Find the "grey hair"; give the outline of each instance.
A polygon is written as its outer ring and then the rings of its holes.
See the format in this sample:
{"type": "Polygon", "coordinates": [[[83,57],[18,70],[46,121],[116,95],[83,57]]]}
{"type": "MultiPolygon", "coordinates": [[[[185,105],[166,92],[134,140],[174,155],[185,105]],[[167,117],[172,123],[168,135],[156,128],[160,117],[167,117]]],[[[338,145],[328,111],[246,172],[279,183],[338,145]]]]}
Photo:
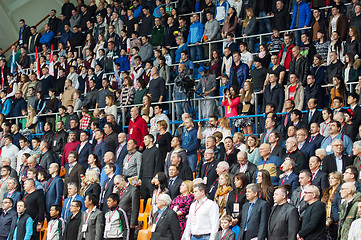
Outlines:
{"type": "Polygon", "coordinates": [[[251,183],[250,185],[249,183],[246,187],[246,191],[248,189],[255,193],[258,193],[259,191],[259,186],[255,183],[251,183]]]}
{"type": "Polygon", "coordinates": [[[229,165],[226,161],[222,161],[220,162],[219,162],[217,166],[223,167],[227,170],[229,170],[230,166],[229,165]]]}
{"type": "Polygon", "coordinates": [[[315,154],[316,156],[320,155],[325,156],[327,155],[327,151],[325,149],[319,148],[320,149],[316,149],[315,154]]]}
{"type": "Polygon", "coordinates": [[[342,145],[344,145],[343,141],[340,139],[334,139],[336,140],[332,141],[331,145],[333,146],[337,144],[338,143],[342,143],[342,145]]]}
{"type": "Polygon", "coordinates": [[[165,201],[166,206],[170,206],[172,202],[172,201],[171,197],[167,194],[160,194],[158,198],[158,200],[162,200],[165,201]]]}
{"type": "Polygon", "coordinates": [[[353,147],[357,148],[355,149],[360,149],[361,147],[361,141],[356,141],[355,143],[354,141],[353,147]]]}
{"type": "Polygon", "coordinates": [[[71,186],[76,187],[74,188],[78,189],[78,187],[76,183],[74,182],[70,182],[67,184],[68,188],[71,186]]]}
{"type": "Polygon", "coordinates": [[[7,163],[11,163],[11,159],[7,157],[2,157],[2,159],[0,160],[7,162],[7,163]]]}
{"type": "Polygon", "coordinates": [[[308,189],[313,192],[316,196],[318,199],[320,195],[320,191],[318,187],[314,185],[310,185],[306,187],[308,189]]]}

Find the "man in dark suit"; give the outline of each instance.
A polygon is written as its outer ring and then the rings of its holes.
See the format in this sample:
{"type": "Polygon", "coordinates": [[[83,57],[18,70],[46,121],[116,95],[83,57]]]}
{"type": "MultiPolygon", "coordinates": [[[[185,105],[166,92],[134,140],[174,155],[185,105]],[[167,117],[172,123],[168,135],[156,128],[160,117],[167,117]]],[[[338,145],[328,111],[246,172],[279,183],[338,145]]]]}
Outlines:
{"type": "Polygon", "coordinates": [[[95,139],[97,143],[96,144],[94,147],[93,153],[96,154],[101,162],[102,165],[104,165],[104,161],[103,158],[105,154],[108,150],[108,148],[107,144],[103,141],[104,135],[105,135],[103,130],[98,130],[95,135],[95,139]]]}
{"type": "Polygon", "coordinates": [[[297,209],[288,203],[287,202],[287,191],[284,187],[280,187],[275,190],[273,198],[276,205],[272,207],[268,223],[268,240],[295,240],[300,227],[299,219],[299,215],[297,209]]]}
{"type": "Polygon", "coordinates": [[[103,239],[104,221],[104,213],[100,210],[96,208],[97,202],[97,197],[93,194],[88,194],[90,195],[86,195],[84,203],[87,209],[86,211],[82,213],[80,226],[82,226],[86,225],[88,227],[80,227],[78,233],[78,240],[86,239],[87,240],[99,240],[103,239]]]}
{"type": "Polygon", "coordinates": [[[302,121],[308,125],[306,126],[310,126],[313,123],[315,122],[319,124],[323,121],[321,112],[317,110],[317,99],[315,98],[310,98],[307,103],[308,109],[308,111],[307,112],[303,114],[303,118],[302,121]]]}
{"type": "Polygon", "coordinates": [[[115,153],[116,148],[118,147],[117,134],[114,130],[114,125],[111,123],[106,123],[104,127],[105,137],[104,136],[104,141],[107,145],[108,147],[108,151],[115,153]]]}
{"type": "Polygon", "coordinates": [[[323,160],[322,166],[322,170],[327,174],[336,171],[343,173],[345,170],[346,166],[351,165],[353,164],[353,160],[345,154],[343,152],[343,141],[340,139],[334,139],[331,144],[333,149],[334,153],[327,155],[323,160]]]}
{"type": "Polygon", "coordinates": [[[62,217],[67,223],[68,218],[72,215],[72,211],[71,206],[72,202],[76,201],[80,201],[82,204],[81,212],[85,211],[84,202],[84,197],[79,195],[78,193],[77,184],[70,182],[67,187],[68,191],[68,198],[64,199],[64,202],[62,210],[62,217]]]}
{"type": "Polygon", "coordinates": [[[291,197],[294,190],[296,190],[299,186],[299,179],[298,175],[293,172],[293,168],[294,169],[296,164],[294,160],[290,158],[286,158],[282,165],[281,166],[284,173],[282,178],[280,178],[278,185],[279,186],[286,185],[284,184],[290,185],[291,189],[290,187],[289,197],[291,197]]]}
{"type": "Polygon", "coordinates": [[[232,179],[234,175],[240,172],[241,172],[245,173],[250,183],[254,183],[256,178],[257,166],[254,164],[248,161],[248,156],[246,152],[242,151],[240,151],[237,155],[237,161],[233,166],[230,172],[230,174],[232,177],[232,179]]]}
{"type": "Polygon", "coordinates": [[[320,193],[319,189],[315,186],[311,185],[305,188],[305,201],[309,204],[304,213],[302,219],[301,228],[297,235],[297,239],[326,239],[326,227],[325,223],[326,219],[326,209],[323,203],[319,201],[320,193]]]}
{"type": "Polygon", "coordinates": [[[81,209],[83,206],[82,202],[76,200],[72,202],[71,201],[70,210],[72,214],[70,217],[68,217],[64,232],[64,239],[71,240],[77,240],[79,228],[81,222],[81,218],[82,214],[81,209]]]}
{"type": "Polygon", "coordinates": [[[298,129],[305,128],[307,129],[307,125],[306,123],[302,121],[302,112],[300,110],[296,109],[295,109],[291,111],[290,117],[291,121],[290,120],[288,127],[287,125],[287,129],[289,126],[294,126],[298,129]]]}
{"type": "Polygon", "coordinates": [[[204,155],[204,163],[199,174],[199,177],[207,180],[206,184],[208,189],[209,190],[213,183],[217,180],[218,176],[216,170],[218,162],[217,160],[214,160],[214,155],[215,157],[214,150],[210,149],[206,149],[204,155]]]}
{"type": "MultiPolygon", "coordinates": [[[[45,198],[46,208],[47,214],[48,214],[52,205],[56,204],[60,206],[62,205],[62,201],[63,185],[63,180],[58,176],[59,172],[60,169],[58,164],[56,163],[52,163],[49,168],[48,170],[51,177],[48,181],[46,185],[45,191],[45,198]]],[[[50,217],[50,215],[47,216],[50,217]]]]}
{"type": "Polygon", "coordinates": [[[67,166],[65,170],[64,185],[64,192],[63,190],[64,198],[68,197],[67,196],[67,184],[70,182],[74,182],[77,184],[78,190],[80,187],[82,174],[83,176],[85,173],[85,169],[81,164],[77,163],[78,159],[78,154],[74,151],[73,151],[69,153],[68,157],[68,161],[69,165],[67,166]]]}
{"type": "Polygon", "coordinates": [[[305,188],[310,185],[311,185],[311,173],[307,170],[305,169],[301,171],[299,175],[299,180],[300,186],[294,191],[292,196],[290,200],[290,204],[297,208],[300,215],[302,218],[305,208],[306,210],[307,204],[304,200],[305,192],[305,188]]]}
{"type": "Polygon", "coordinates": [[[325,137],[320,134],[320,127],[318,123],[312,123],[310,127],[310,135],[307,141],[314,144],[316,149],[320,148],[322,142],[324,138],[325,137]]]}
{"type": "Polygon", "coordinates": [[[271,155],[275,156],[279,156],[277,157],[282,158],[286,151],[280,144],[279,146],[280,136],[281,138],[280,133],[279,133],[275,131],[271,133],[270,132],[269,138],[269,142],[271,145],[271,155]]]}
{"type": "Polygon", "coordinates": [[[100,197],[100,208],[103,212],[107,212],[109,210],[108,207],[107,202],[106,202],[109,196],[112,192],[114,187],[114,174],[116,170],[116,167],[113,162],[112,164],[110,161],[110,163],[106,163],[106,164],[104,167],[104,173],[109,177],[105,181],[102,187],[102,189],[100,197]]]}
{"type": "Polygon", "coordinates": [[[123,162],[125,157],[128,153],[126,145],[127,141],[127,135],[124,133],[119,133],[118,136],[118,146],[115,152],[115,159],[114,163],[117,164],[120,170],[120,175],[124,174],[123,173],[123,162]]]}
{"type": "MultiPolygon", "coordinates": [[[[190,167],[184,163],[182,161],[182,157],[181,153],[177,152],[169,153],[171,154],[170,161],[172,162],[170,163],[177,166],[179,172],[177,176],[181,179],[184,180],[193,180],[193,173],[190,167]]],[[[168,174],[169,176],[169,173],[168,174]]]]}
{"type": "Polygon", "coordinates": [[[290,124],[291,122],[290,115],[295,106],[294,100],[288,99],[286,100],[285,101],[283,109],[284,108],[286,112],[286,114],[284,115],[282,115],[281,123],[286,129],[290,124]]]}
{"type": "Polygon", "coordinates": [[[86,170],[88,167],[88,157],[92,152],[93,154],[93,146],[89,143],[88,139],[89,137],[89,133],[86,131],[82,131],[80,134],[80,144],[76,146],[76,151],[79,157],[78,163],[81,164],[86,170]]]}
{"type": "Polygon", "coordinates": [[[169,195],[165,194],[162,194],[158,197],[156,205],[158,209],[153,218],[152,233],[151,240],[166,239],[180,239],[180,229],[178,217],[176,212],[169,208],[172,201],[169,195]]]}
{"type": "Polygon", "coordinates": [[[355,92],[348,94],[347,102],[350,106],[351,110],[354,112],[354,116],[352,120],[353,129],[354,131],[354,136],[350,139],[355,139],[356,136],[358,131],[358,128],[361,124],[361,108],[358,104],[359,100],[359,95],[355,92]]]}
{"type": "Polygon", "coordinates": [[[321,160],[320,158],[316,156],[312,156],[309,160],[309,167],[312,175],[312,179],[311,180],[313,185],[317,186],[320,190],[321,192],[328,187],[329,187],[328,175],[320,169],[321,164],[321,160]]]}
{"type": "Polygon", "coordinates": [[[344,112],[342,111],[343,112],[339,112],[333,116],[333,120],[338,121],[341,125],[340,133],[346,135],[352,139],[354,141],[356,134],[354,134],[354,126],[346,123],[346,117],[344,112]]]}
{"type": "Polygon", "coordinates": [[[301,170],[309,168],[308,167],[308,161],[304,154],[298,150],[298,143],[295,137],[289,137],[286,141],[286,147],[287,153],[283,156],[283,160],[289,157],[290,158],[294,160],[296,164],[294,171],[297,174],[299,174],[301,170]]]}
{"type": "Polygon", "coordinates": [[[138,216],[140,205],[140,196],[139,189],[136,187],[131,185],[127,182],[125,180],[122,176],[118,175],[114,177],[114,184],[115,186],[113,192],[118,193],[120,197],[119,206],[121,208],[126,212],[130,227],[130,240],[135,240],[134,236],[135,228],[138,224],[138,216]]]}
{"type": "Polygon", "coordinates": [[[249,240],[255,238],[259,240],[265,240],[267,236],[267,232],[268,220],[270,211],[269,206],[266,201],[258,198],[259,188],[257,184],[253,183],[246,186],[246,198],[249,202],[245,203],[242,208],[242,213],[240,229],[240,234],[238,240],[249,240]]]}
{"type": "Polygon", "coordinates": [[[272,118],[268,117],[267,117],[265,121],[265,130],[262,134],[260,140],[261,143],[269,143],[269,135],[273,132],[278,132],[276,128],[276,120],[272,118]]]}
{"type": "Polygon", "coordinates": [[[306,129],[302,128],[303,129],[299,129],[296,134],[296,138],[298,142],[298,149],[305,155],[306,159],[308,159],[312,156],[314,156],[316,148],[314,144],[307,141],[308,136],[308,132],[306,129]]]}
{"type": "Polygon", "coordinates": [[[39,161],[40,166],[41,166],[45,169],[49,169],[50,165],[55,162],[54,156],[50,149],[48,148],[50,147],[48,142],[44,141],[43,140],[40,144],[39,149],[42,153],[42,154],[39,161]]]}
{"type": "Polygon", "coordinates": [[[178,176],[179,170],[177,165],[171,164],[169,168],[169,184],[168,182],[169,195],[170,195],[172,200],[180,194],[180,185],[182,184],[183,180],[178,176]]]}

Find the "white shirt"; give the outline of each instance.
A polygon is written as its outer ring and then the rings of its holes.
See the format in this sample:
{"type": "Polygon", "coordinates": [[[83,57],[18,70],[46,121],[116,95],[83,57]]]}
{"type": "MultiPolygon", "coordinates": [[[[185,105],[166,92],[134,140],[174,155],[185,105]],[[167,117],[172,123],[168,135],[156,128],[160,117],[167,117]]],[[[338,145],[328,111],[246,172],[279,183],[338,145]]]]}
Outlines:
{"type": "Polygon", "coordinates": [[[170,131],[169,125],[170,126],[169,122],[169,118],[166,116],[168,115],[166,115],[162,113],[163,114],[161,114],[157,116],[153,116],[155,117],[151,118],[150,123],[150,134],[151,134],[155,137],[158,132],[157,127],[157,122],[161,120],[165,120],[167,122],[168,128],[167,126],[167,131],[170,131]]]}
{"type": "Polygon", "coordinates": [[[360,232],[361,226],[361,219],[356,219],[358,220],[354,220],[351,225],[348,235],[348,240],[357,240],[361,239],[361,230],[360,232]]]}
{"type": "Polygon", "coordinates": [[[19,150],[17,146],[11,143],[10,142],[9,146],[4,145],[2,149],[1,156],[1,157],[5,157],[10,158],[11,162],[11,167],[15,169],[17,166],[17,157],[19,150]]]}
{"type": "Polygon", "coordinates": [[[87,143],[89,141],[84,141],[86,142],[81,142],[79,148],[78,153],[80,153],[83,148],[87,143]]]}
{"type": "Polygon", "coordinates": [[[185,230],[183,235],[186,240],[190,240],[192,235],[197,235],[210,234],[209,240],[214,240],[218,230],[219,226],[219,208],[217,204],[213,201],[209,199],[205,198],[199,202],[197,201],[193,202],[190,207],[188,218],[185,230]]]}
{"type": "Polygon", "coordinates": [[[241,62],[246,64],[248,65],[250,61],[253,61],[253,55],[249,52],[248,51],[245,53],[241,53],[241,62]]]}
{"type": "Polygon", "coordinates": [[[341,155],[341,158],[338,158],[335,154],[335,158],[337,167],[337,171],[341,173],[342,173],[343,164],[342,157],[341,155]]]}
{"type": "Polygon", "coordinates": [[[17,153],[17,158],[16,171],[18,172],[20,171],[20,167],[22,163],[22,160],[21,159],[24,153],[30,153],[31,149],[30,148],[26,146],[25,148],[19,150],[18,155],[17,153]]]}

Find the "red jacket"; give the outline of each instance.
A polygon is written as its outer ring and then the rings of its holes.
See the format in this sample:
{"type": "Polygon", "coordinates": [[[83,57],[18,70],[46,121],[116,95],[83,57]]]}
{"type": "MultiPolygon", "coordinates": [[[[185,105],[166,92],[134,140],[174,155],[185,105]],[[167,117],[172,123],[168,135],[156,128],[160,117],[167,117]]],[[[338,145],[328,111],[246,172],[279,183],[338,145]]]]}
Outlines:
{"type": "MultiPolygon", "coordinates": [[[[293,56],[292,55],[292,50],[294,46],[293,42],[287,49],[286,57],[284,63],[284,67],[288,70],[289,70],[289,66],[293,56]]],[[[283,52],[285,47],[286,46],[282,45],[282,49],[279,51],[278,56],[278,63],[280,64],[282,57],[283,52]]]]}
{"type": "Polygon", "coordinates": [[[64,149],[62,156],[61,162],[61,166],[64,166],[67,162],[68,164],[68,156],[71,151],[76,151],[76,147],[81,143],[79,141],[75,141],[73,142],[69,142],[65,144],[64,149]]]}
{"type": "Polygon", "coordinates": [[[144,148],[144,136],[148,134],[148,130],[146,121],[139,115],[138,115],[135,120],[131,119],[129,123],[129,130],[128,128],[129,139],[132,139],[136,141],[137,142],[137,146],[140,146],[144,148]]]}

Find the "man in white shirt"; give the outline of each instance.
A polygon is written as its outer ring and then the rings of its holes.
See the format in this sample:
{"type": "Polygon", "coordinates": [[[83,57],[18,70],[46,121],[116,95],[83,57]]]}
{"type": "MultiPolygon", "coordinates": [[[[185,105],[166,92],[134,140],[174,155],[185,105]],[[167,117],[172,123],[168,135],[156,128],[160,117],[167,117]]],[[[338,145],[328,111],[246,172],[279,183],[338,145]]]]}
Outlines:
{"type": "Polygon", "coordinates": [[[202,183],[197,183],[194,188],[194,194],[196,201],[191,204],[187,222],[185,230],[183,235],[186,240],[194,240],[199,239],[202,237],[208,237],[209,240],[214,240],[219,227],[219,209],[217,204],[211,200],[206,198],[207,186],[202,183]]]}
{"type": "Polygon", "coordinates": [[[9,134],[4,137],[4,139],[5,145],[3,146],[1,154],[1,157],[6,157],[10,158],[11,162],[11,167],[15,169],[16,169],[17,165],[17,157],[19,150],[17,146],[12,143],[13,139],[13,137],[9,134]]]}
{"type": "Polygon", "coordinates": [[[241,58],[241,62],[247,64],[250,70],[251,68],[252,70],[253,58],[253,54],[248,51],[247,50],[247,43],[243,42],[241,42],[240,45],[241,58]]]}

